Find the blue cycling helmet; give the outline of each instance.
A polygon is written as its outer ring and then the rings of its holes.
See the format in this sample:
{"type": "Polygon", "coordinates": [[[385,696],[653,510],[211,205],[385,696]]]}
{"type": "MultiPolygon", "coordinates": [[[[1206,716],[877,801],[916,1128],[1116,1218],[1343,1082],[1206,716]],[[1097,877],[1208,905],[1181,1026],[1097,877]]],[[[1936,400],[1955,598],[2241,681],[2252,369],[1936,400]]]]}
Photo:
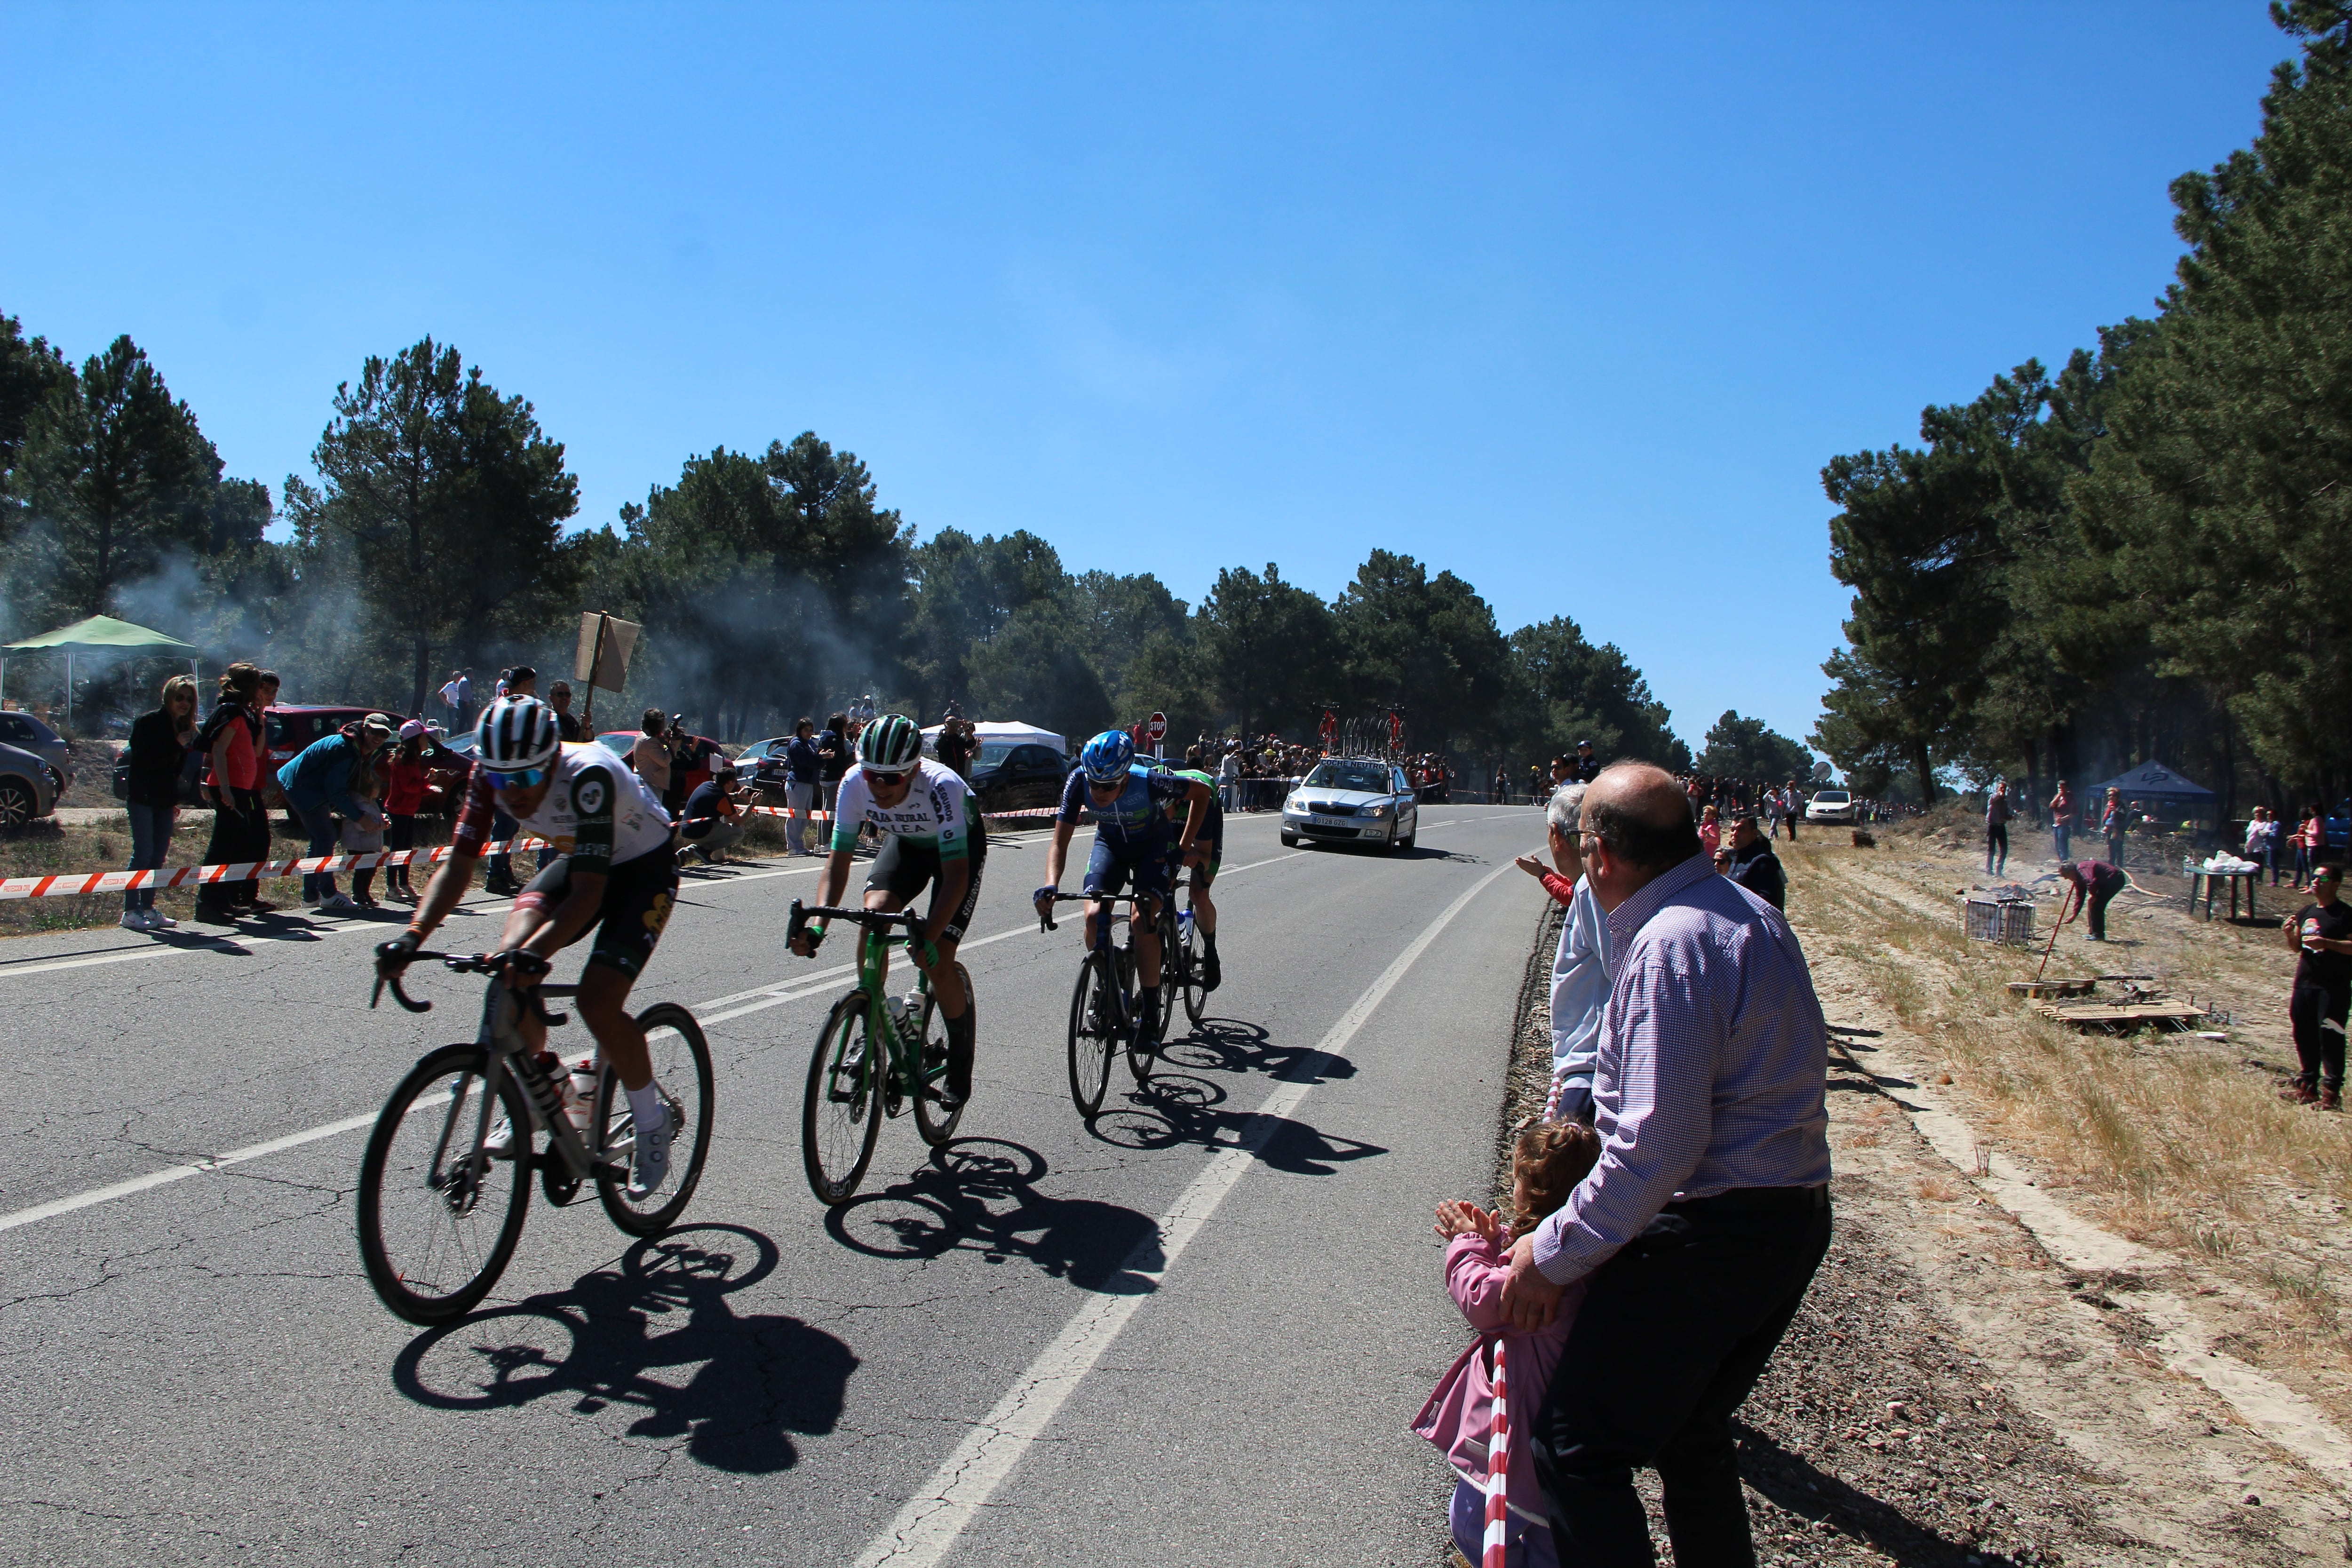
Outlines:
{"type": "Polygon", "coordinates": [[[1081,767],[1090,781],[1097,784],[1108,785],[1125,778],[1134,756],[1134,744],[1131,737],[1122,730],[1108,730],[1098,734],[1086,744],[1080,754],[1081,767]]]}

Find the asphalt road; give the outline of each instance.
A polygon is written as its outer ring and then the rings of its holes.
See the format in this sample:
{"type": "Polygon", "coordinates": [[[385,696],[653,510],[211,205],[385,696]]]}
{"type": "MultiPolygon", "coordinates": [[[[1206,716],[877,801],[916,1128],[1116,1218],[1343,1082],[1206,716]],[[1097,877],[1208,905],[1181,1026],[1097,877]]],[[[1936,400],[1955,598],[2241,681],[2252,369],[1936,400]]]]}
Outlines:
{"type": "MultiPolygon", "coordinates": [[[[1269,817],[1233,818],[1219,890],[1226,984],[1147,1091],[1120,1073],[1091,1132],[1066,1098],[1063,1040],[1078,933],[1039,934],[1023,895],[1043,879],[1038,836],[996,844],[967,958],[981,1004],[979,1089],[954,1146],[932,1157],[907,1119],[887,1124],[861,1199],[829,1214],[806,1191],[797,1131],[803,1071],[823,1011],[848,983],[838,942],[814,962],[792,958],[780,937],[788,900],[811,896],[813,862],[693,874],[638,998],[685,1000],[705,1021],[718,1060],[717,1139],[686,1226],[633,1245],[589,1202],[559,1211],[536,1201],[516,1259],[483,1310],[451,1331],[418,1332],[381,1308],[359,1271],[350,1207],[365,1126],[410,1061],[472,1028],[478,983],[420,968],[413,989],[440,1003],[426,1017],[366,1008],[370,922],[285,921],[231,941],[91,931],[0,942],[11,1080],[0,1140],[0,1563],[553,1562],[572,1552],[627,1563],[1429,1564],[1442,1549],[1444,1470],[1405,1426],[1463,1340],[1427,1220],[1437,1199],[1486,1192],[1512,1007],[1542,890],[1508,864],[1540,840],[1531,808],[1431,807],[1413,854],[1283,850],[1269,817]]],[[[443,946],[486,946],[503,904],[481,900],[454,921],[443,946]]]]}

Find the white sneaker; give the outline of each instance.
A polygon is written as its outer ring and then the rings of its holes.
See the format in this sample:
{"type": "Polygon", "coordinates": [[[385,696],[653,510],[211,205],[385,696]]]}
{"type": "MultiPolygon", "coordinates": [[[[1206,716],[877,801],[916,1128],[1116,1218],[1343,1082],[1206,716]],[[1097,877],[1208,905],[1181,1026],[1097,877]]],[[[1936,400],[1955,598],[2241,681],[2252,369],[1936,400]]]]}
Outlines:
{"type": "Polygon", "coordinates": [[[671,1145],[675,1131],[675,1120],[665,1105],[662,1121],[650,1128],[640,1125],[635,1128],[632,1175],[625,1191],[631,1202],[642,1201],[664,1185],[669,1173],[671,1145]]]}
{"type": "Polygon", "coordinates": [[[144,910],[124,910],[120,917],[118,923],[121,928],[140,931],[146,931],[155,929],[144,910]]]}
{"type": "Polygon", "coordinates": [[[145,911],[151,930],[166,930],[175,928],[179,923],[175,919],[163,913],[160,910],[151,909],[145,911]]]}
{"type": "Polygon", "coordinates": [[[362,907],[347,895],[340,891],[321,900],[319,906],[321,912],[341,913],[357,913],[362,907]]]}

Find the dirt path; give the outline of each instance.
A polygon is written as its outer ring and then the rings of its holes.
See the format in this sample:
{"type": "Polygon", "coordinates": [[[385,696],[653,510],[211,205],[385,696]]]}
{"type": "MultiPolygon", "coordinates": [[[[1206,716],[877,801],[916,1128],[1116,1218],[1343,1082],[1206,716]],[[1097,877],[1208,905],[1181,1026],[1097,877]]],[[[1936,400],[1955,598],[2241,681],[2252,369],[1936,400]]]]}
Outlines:
{"type": "MultiPolygon", "coordinates": [[[[1918,927],[1958,926],[1956,859],[1927,843],[1873,853],[1810,843],[1790,858],[1791,911],[1837,1039],[1830,1084],[1837,1238],[1802,1313],[1742,1415],[1749,1430],[1743,1455],[1760,1561],[1790,1564],[2258,1564],[2352,1561],[2352,1448],[2330,1419],[2336,1404],[2307,1354],[2263,1355],[2263,1314],[2310,1327],[2303,1301],[2289,1310],[2247,1282],[2249,1267],[2162,1246],[2200,1222],[2182,1215],[2169,1229],[2130,1223],[2157,1195],[2109,1202],[2073,1158],[2045,1169],[2024,1135],[2033,1120],[1956,1081],[1947,1007],[1995,1006],[1958,973],[1979,961],[2012,978],[2014,949],[1986,955],[1926,940],[1918,927]]],[[[2200,983],[2218,978],[2251,994],[2285,955],[2254,941],[2223,958],[2197,953],[2200,983]]],[[[1513,1087],[1519,1105],[1538,1089],[1548,1045],[1541,984],[1530,984],[1513,1087]]],[[[2268,1100],[2271,1067],[2240,1065],[2247,1047],[2273,1054],[2275,1041],[2200,1042],[2207,1070],[2248,1080],[2268,1100]]],[[[2150,911],[2135,958],[2182,967],[2159,924],[2174,911],[2150,911]]],[[[1962,1070],[1991,1077],[1990,1047],[1962,1070]]],[[[2047,1042],[2029,1028],[2019,1049],[2041,1050],[2047,1042]]],[[[1650,1489],[1662,1561],[1670,1560],[1650,1489]]]]}

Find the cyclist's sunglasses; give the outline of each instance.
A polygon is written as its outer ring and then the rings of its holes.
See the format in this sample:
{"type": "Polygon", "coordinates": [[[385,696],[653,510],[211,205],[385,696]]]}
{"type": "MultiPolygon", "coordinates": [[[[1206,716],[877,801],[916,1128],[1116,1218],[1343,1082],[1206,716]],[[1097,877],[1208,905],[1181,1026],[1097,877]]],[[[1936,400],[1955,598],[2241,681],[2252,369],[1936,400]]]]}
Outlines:
{"type": "Polygon", "coordinates": [[[878,772],[870,767],[861,767],[860,771],[869,787],[890,788],[907,781],[911,777],[913,770],[887,773],[878,772]]]}
{"type": "Polygon", "coordinates": [[[485,769],[492,788],[501,790],[517,790],[533,787],[547,780],[551,771],[547,766],[508,771],[485,769]]]}

